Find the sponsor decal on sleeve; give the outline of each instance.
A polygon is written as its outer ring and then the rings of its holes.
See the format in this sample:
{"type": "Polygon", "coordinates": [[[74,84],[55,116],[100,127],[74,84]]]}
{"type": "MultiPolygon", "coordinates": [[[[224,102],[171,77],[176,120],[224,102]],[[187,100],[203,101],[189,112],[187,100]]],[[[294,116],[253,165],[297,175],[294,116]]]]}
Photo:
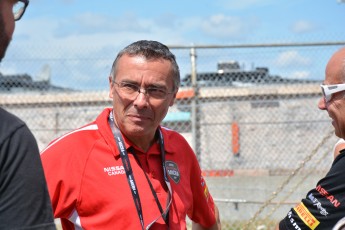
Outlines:
{"type": "Polygon", "coordinates": [[[200,180],[201,178],[201,185],[203,189],[204,193],[204,195],[207,201],[208,201],[210,195],[209,192],[208,188],[205,181],[203,177],[201,176],[200,180]]]}
{"type": "Polygon", "coordinates": [[[292,216],[292,211],[289,211],[287,215],[288,218],[291,224],[294,228],[296,230],[301,230],[301,229],[292,216]]]}
{"type": "Polygon", "coordinates": [[[325,208],[324,209],[321,203],[317,198],[316,199],[312,193],[311,192],[308,196],[308,198],[312,201],[314,206],[316,206],[319,211],[321,215],[326,216],[329,214],[325,208]]]}
{"type": "Polygon", "coordinates": [[[301,203],[294,207],[294,209],[300,218],[305,224],[307,226],[311,229],[314,230],[320,223],[309,211],[303,203],[301,203]]]}
{"type": "Polygon", "coordinates": [[[341,205],[340,201],[337,200],[334,195],[330,194],[327,190],[322,187],[320,186],[322,185],[318,185],[316,188],[317,191],[328,200],[329,200],[330,203],[336,208],[337,208],[341,205]]]}

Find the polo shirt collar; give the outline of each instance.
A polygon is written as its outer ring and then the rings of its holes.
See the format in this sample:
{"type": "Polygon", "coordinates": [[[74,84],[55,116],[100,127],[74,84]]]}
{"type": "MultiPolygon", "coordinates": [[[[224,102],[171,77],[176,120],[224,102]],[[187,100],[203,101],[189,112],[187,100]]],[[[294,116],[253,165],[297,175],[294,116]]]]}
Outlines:
{"type": "MultiPolygon", "coordinates": [[[[106,141],[107,142],[111,143],[112,148],[114,156],[119,156],[120,154],[117,148],[117,146],[115,140],[108,122],[108,118],[110,113],[112,110],[112,108],[105,108],[99,116],[97,117],[96,122],[99,127],[99,129],[106,141]]],[[[160,129],[162,133],[164,140],[164,146],[165,152],[168,156],[168,154],[173,154],[174,150],[174,149],[173,145],[169,144],[169,136],[166,129],[159,126],[158,129],[160,129]]],[[[148,153],[156,154],[160,154],[160,147],[158,141],[157,141],[150,147],[148,153]]],[[[132,143],[123,135],[121,136],[123,136],[127,152],[130,147],[134,147],[133,143],[132,143]]]]}
{"type": "MultiPolygon", "coordinates": [[[[147,154],[152,155],[159,155],[160,153],[160,147],[159,140],[157,137],[156,140],[150,147],[148,151],[147,150],[147,154]]],[[[133,148],[135,149],[137,153],[139,153],[146,154],[142,152],[142,150],[135,146],[126,136],[122,135],[125,145],[127,152],[130,152],[130,149],[133,148]]],[[[166,154],[172,154],[172,150],[166,142],[166,136],[163,131],[162,132],[164,140],[164,149],[166,154]]],[[[116,157],[120,155],[120,153],[118,150],[114,153],[116,157]]],[[[158,128],[162,130],[161,127],[158,128]]],[[[117,149],[117,146],[116,147],[117,149]]]]}

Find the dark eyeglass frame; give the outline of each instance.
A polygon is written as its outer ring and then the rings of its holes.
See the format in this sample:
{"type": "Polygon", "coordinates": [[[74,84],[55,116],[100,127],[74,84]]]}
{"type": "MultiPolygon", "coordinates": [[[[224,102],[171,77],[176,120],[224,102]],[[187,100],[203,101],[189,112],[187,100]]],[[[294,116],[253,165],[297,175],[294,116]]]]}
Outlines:
{"type": "Polygon", "coordinates": [[[142,93],[150,98],[156,99],[158,100],[162,100],[166,99],[169,94],[173,94],[175,92],[167,92],[165,89],[153,87],[143,88],[135,84],[127,82],[119,82],[111,81],[115,84],[116,84],[121,91],[129,96],[133,96],[131,97],[137,96],[141,93],[142,93]],[[135,94],[135,93],[139,93],[136,96],[135,94]],[[155,93],[156,91],[156,95],[155,93]]]}
{"type": "Polygon", "coordinates": [[[24,14],[28,5],[29,5],[29,0],[18,0],[14,5],[12,10],[14,18],[15,21],[19,21],[22,17],[24,14]],[[22,3],[23,5],[18,6],[18,4],[21,4],[22,3]]]}

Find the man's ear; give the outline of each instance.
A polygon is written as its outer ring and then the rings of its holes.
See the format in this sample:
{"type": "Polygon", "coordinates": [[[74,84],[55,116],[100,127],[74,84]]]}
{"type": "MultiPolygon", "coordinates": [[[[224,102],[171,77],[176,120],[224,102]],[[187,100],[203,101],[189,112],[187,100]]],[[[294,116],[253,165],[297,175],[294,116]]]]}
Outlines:
{"type": "Polygon", "coordinates": [[[114,84],[112,80],[112,76],[110,76],[108,77],[109,85],[109,98],[113,98],[113,90],[112,89],[114,84]]]}
{"type": "Polygon", "coordinates": [[[109,76],[108,78],[109,84],[111,87],[113,83],[112,79],[112,76],[109,76]]]}
{"type": "Polygon", "coordinates": [[[176,97],[177,93],[174,93],[172,100],[171,100],[169,105],[170,107],[173,106],[176,99],[176,97]]]}

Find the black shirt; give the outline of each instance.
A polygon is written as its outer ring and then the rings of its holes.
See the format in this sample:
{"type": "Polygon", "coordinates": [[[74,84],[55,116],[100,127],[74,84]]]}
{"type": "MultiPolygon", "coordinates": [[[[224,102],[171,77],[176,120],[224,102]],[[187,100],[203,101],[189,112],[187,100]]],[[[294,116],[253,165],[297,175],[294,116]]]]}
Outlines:
{"type": "Polygon", "coordinates": [[[0,108],[0,229],[47,229],[56,229],[55,227],[50,200],[45,179],[40,157],[36,141],[25,123],[13,115],[0,108]]]}
{"type": "Polygon", "coordinates": [[[332,229],[339,220],[345,216],[345,149],[343,149],[334,161],[327,175],[318,182],[315,188],[308,192],[306,198],[302,200],[300,204],[290,210],[285,218],[280,222],[279,227],[280,230],[291,230],[289,229],[300,230],[308,229],[323,230],[332,229]]]}

